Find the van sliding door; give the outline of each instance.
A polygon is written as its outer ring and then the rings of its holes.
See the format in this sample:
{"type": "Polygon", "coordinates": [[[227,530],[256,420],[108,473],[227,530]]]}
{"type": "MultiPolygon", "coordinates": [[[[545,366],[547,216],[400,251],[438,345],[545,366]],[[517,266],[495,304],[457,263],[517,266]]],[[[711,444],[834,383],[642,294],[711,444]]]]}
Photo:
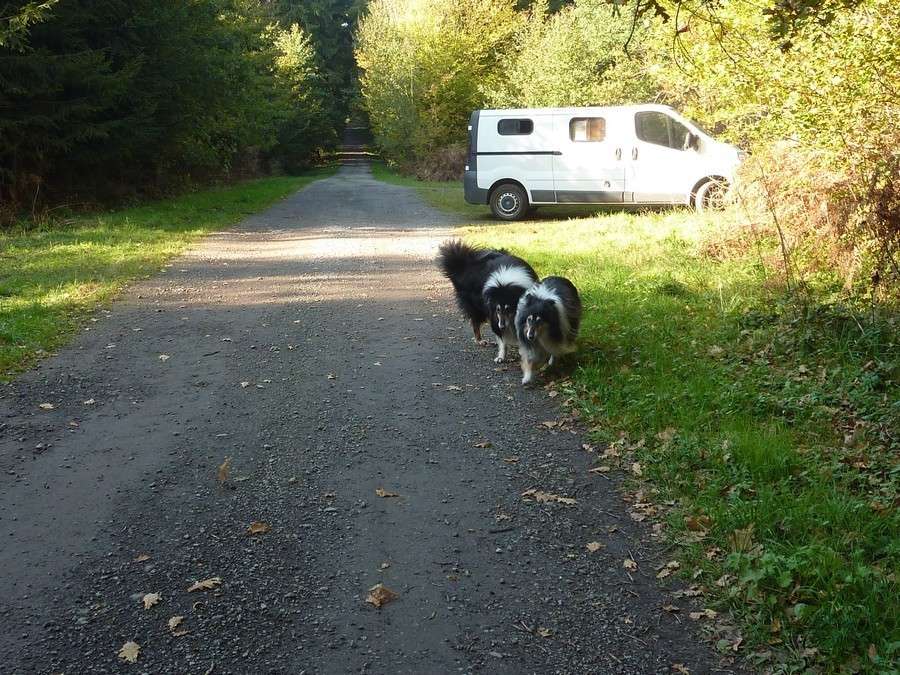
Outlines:
{"type": "Polygon", "coordinates": [[[554,157],[554,177],[556,198],[559,203],[622,203],[624,195],[625,171],[622,155],[621,144],[614,141],[619,135],[618,127],[620,123],[616,116],[605,111],[594,114],[555,115],[554,130],[561,154],[554,157]]]}

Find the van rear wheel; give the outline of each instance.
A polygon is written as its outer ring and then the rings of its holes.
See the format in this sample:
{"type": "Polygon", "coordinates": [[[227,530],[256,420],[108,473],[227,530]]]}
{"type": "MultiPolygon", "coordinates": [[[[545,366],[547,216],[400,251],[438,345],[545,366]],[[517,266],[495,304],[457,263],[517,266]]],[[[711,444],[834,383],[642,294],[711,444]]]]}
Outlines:
{"type": "Polygon", "coordinates": [[[524,189],[515,184],[509,183],[498,186],[492,193],[490,203],[492,212],[496,218],[509,221],[518,220],[525,216],[529,209],[528,199],[524,189]]]}

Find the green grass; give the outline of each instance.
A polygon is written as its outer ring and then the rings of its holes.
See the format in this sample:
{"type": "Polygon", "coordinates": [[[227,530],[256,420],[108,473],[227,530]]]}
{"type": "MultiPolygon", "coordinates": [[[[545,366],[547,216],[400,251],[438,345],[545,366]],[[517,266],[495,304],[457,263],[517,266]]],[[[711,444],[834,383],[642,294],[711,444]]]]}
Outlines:
{"type": "Polygon", "coordinates": [[[158,270],[165,261],[178,254],[203,234],[228,226],[284,197],[313,180],[329,175],[335,170],[324,167],[301,176],[265,178],[117,211],[78,216],[63,224],[58,223],[39,227],[27,224],[0,232],[0,379],[9,378],[67,340],[82,322],[87,312],[115,296],[127,282],[158,270]]]}
{"type": "MultiPolygon", "coordinates": [[[[679,550],[686,581],[702,586],[705,605],[729,610],[738,621],[743,646],[762,668],[781,662],[780,668],[854,669],[882,673],[894,672],[900,656],[900,464],[900,317],[886,308],[863,315],[834,301],[835,283],[821,279],[803,307],[789,298],[754,249],[722,259],[704,256],[707,243],[719,239],[731,216],[707,218],[682,210],[646,214],[614,212],[564,220],[550,208],[521,223],[481,222],[460,231],[467,241],[493,247],[503,246],[528,259],[541,275],[558,274],[571,278],[581,290],[585,311],[579,354],[556,386],[573,396],[598,443],[609,443],[621,458],[605,458],[599,463],[642,464],[644,501],[652,501],[668,525],[666,531],[679,550]]],[[[459,187],[432,185],[417,187],[435,205],[458,197],[459,187]]],[[[730,650],[734,635],[718,644],[730,650]]]]}

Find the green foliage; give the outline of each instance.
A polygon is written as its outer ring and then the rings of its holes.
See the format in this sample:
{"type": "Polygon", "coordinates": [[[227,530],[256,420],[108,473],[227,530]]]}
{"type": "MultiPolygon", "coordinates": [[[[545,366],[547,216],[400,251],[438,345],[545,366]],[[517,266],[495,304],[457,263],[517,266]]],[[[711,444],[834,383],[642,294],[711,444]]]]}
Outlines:
{"type": "Polygon", "coordinates": [[[484,90],[505,76],[498,64],[521,22],[510,0],[374,0],[360,23],[357,39],[357,60],[361,70],[361,91],[377,143],[391,160],[408,160],[465,138],[468,116],[472,110],[482,107],[485,100],[484,90]]]}
{"type": "Polygon", "coordinates": [[[59,0],[47,0],[43,2],[11,3],[0,3],[0,48],[8,48],[13,50],[22,51],[26,48],[28,34],[30,26],[43,20],[48,16],[51,9],[59,0]]]}
{"type": "Polygon", "coordinates": [[[311,43],[315,56],[315,64],[320,76],[322,89],[328,92],[327,114],[332,126],[336,128],[342,127],[358,90],[357,75],[353,53],[353,31],[366,0],[275,0],[272,4],[272,13],[281,25],[288,26],[294,24],[302,26],[311,37],[311,43]]]}
{"type": "Polygon", "coordinates": [[[17,49],[0,47],[0,198],[7,208],[76,196],[77,200],[114,197],[136,192],[156,192],[222,175],[260,172],[272,164],[300,167],[336,138],[324,105],[325,96],[307,37],[299,27],[272,25],[271,16],[253,0],[200,0],[188,3],[175,0],[67,0],[53,6],[40,23],[29,23],[27,38],[17,49]]]}

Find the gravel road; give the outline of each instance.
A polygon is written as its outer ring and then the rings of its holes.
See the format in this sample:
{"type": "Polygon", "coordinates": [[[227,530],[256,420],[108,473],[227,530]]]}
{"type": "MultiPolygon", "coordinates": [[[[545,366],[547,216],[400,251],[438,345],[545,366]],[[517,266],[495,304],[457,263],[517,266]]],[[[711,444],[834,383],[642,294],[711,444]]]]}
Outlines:
{"type": "Polygon", "coordinates": [[[695,673],[731,672],[699,638],[686,599],[676,600],[654,578],[665,558],[646,525],[632,522],[616,478],[587,473],[596,462],[575,424],[545,427],[566,413],[544,390],[522,390],[516,364],[495,367],[492,348],[476,346],[433,262],[437,244],[452,233],[452,219],[425,206],[411,190],[374,181],[363,163],[311,185],[230,231],[216,234],[99,313],[70,346],[0,390],[0,671],[7,673],[668,673],[678,663],[695,673]],[[366,603],[367,590],[380,582],[399,595],[380,609],[366,603]],[[573,505],[522,498],[529,488],[576,499],[573,505]],[[119,660],[118,650],[129,640],[141,645],[136,664],[119,660]],[[216,587],[189,592],[192,582],[219,577],[216,587]],[[258,520],[272,530],[250,537],[246,528],[258,520]],[[216,471],[229,456],[228,479],[220,485],[216,471]],[[141,601],[150,592],[160,597],[148,610],[141,601]],[[166,624],[174,616],[184,617],[173,632],[166,624]],[[585,546],[595,540],[604,546],[592,553],[585,546]],[[622,568],[632,555],[638,571],[622,568]],[[662,611],[674,601],[683,612],[662,611]]]}

